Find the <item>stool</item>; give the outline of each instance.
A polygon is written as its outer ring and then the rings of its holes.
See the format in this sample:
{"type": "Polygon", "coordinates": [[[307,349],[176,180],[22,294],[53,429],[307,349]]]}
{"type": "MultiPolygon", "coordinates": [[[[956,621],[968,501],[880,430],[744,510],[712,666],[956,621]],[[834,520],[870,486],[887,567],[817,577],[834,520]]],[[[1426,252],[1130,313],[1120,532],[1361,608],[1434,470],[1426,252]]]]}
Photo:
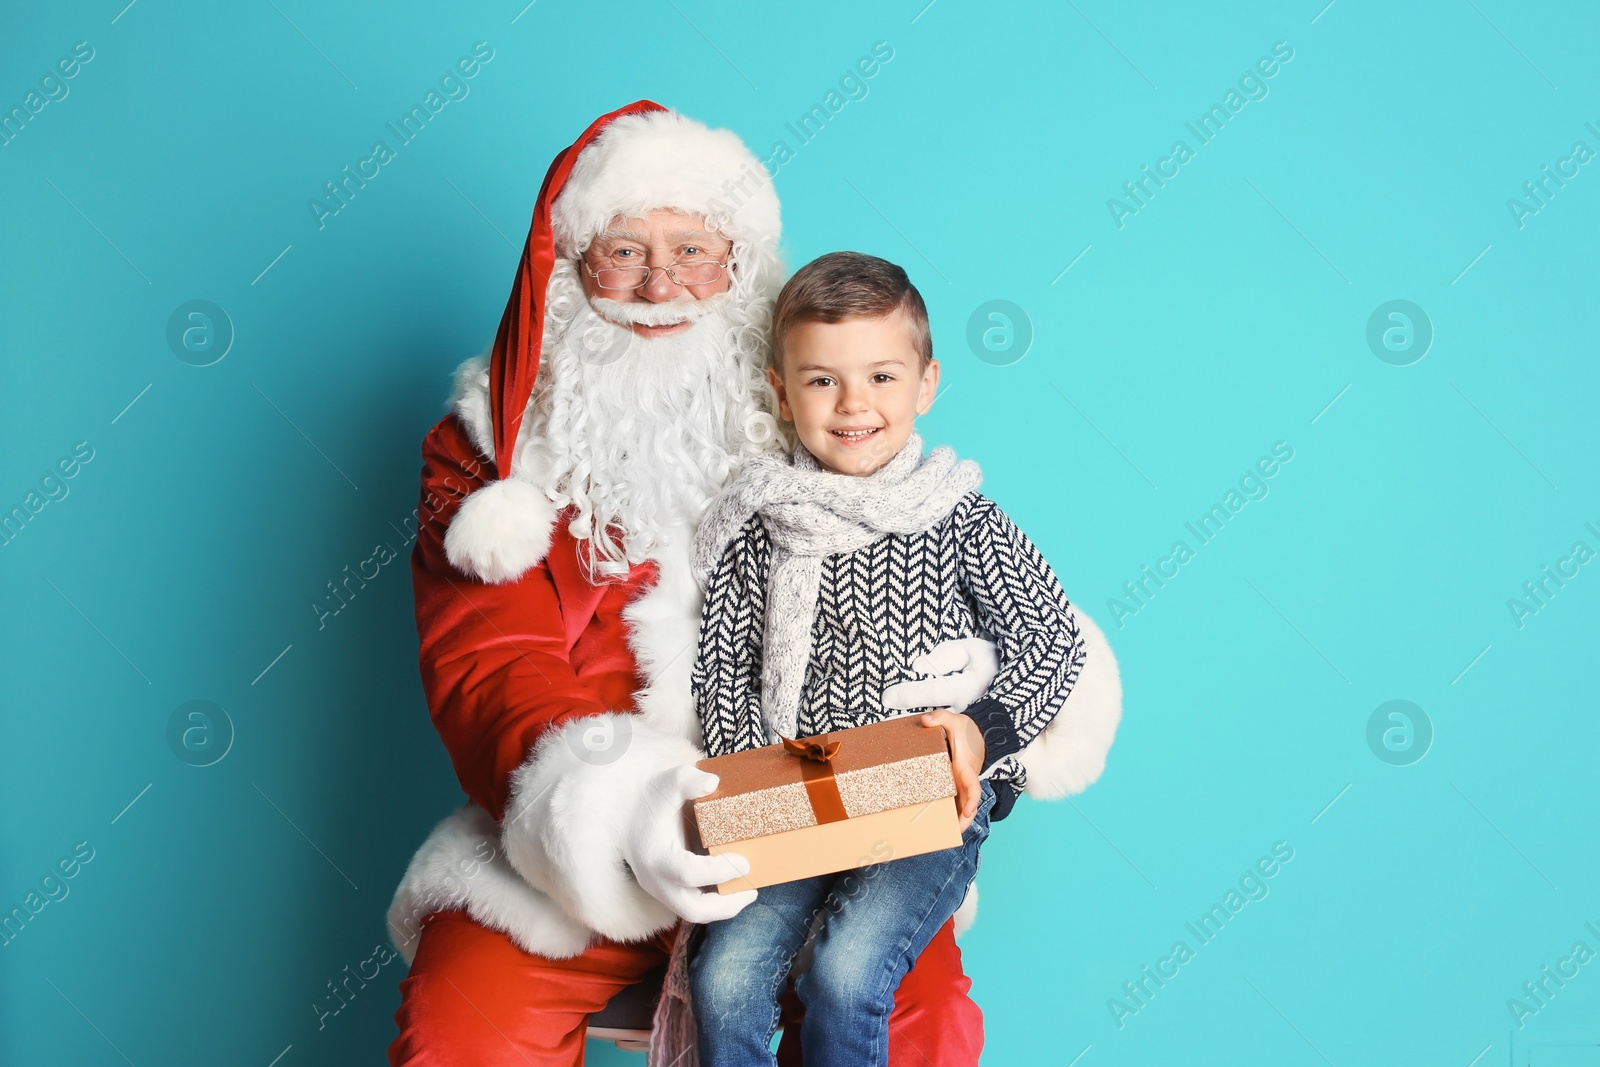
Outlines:
{"type": "Polygon", "coordinates": [[[662,992],[666,970],[664,966],[647,974],[637,983],[622,990],[612,997],[602,1010],[589,1016],[587,1032],[588,1037],[611,1042],[624,1051],[644,1051],[648,1049],[654,1013],[662,992]]]}
{"type": "Polygon", "coordinates": [[[610,1042],[623,1051],[648,1051],[654,1014],[663,989],[666,967],[661,967],[647,974],[639,982],[615,994],[602,1010],[589,1016],[586,1037],[610,1042]]]}

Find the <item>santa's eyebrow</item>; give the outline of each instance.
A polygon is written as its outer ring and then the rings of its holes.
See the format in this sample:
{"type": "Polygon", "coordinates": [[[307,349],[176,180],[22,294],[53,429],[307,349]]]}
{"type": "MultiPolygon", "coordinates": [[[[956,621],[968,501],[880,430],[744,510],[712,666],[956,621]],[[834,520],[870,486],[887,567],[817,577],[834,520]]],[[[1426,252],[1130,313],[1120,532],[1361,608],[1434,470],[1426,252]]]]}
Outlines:
{"type": "MultiPolygon", "coordinates": [[[[677,243],[695,241],[703,242],[712,239],[724,241],[728,239],[712,231],[695,229],[675,231],[664,236],[669,243],[677,243]]],[[[649,244],[649,235],[627,228],[606,229],[596,237],[596,241],[615,240],[625,240],[645,244],[649,244]]]]}
{"type": "Polygon", "coordinates": [[[647,244],[647,236],[636,231],[624,228],[606,229],[597,236],[596,241],[617,240],[629,240],[647,244]]]}

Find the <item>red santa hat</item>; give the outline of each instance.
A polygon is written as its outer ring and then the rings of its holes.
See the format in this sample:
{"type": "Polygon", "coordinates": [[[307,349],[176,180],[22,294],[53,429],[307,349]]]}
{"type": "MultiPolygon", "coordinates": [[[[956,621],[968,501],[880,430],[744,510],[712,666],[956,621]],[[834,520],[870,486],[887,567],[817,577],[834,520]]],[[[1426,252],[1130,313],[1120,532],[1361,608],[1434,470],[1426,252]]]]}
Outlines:
{"type": "Polygon", "coordinates": [[[469,496],[452,522],[446,538],[447,552],[453,564],[488,581],[510,581],[544,556],[554,512],[540,487],[513,477],[514,448],[539,370],[547,313],[547,290],[557,257],[574,260],[616,216],[635,217],[660,208],[706,217],[710,226],[734,242],[752,244],[771,254],[781,233],[779,204],[768,173],[735,133],[715,129],[644,99],[599,118],[551,163],[538,196],[525,246],[489,359],[489,406],[493,429],[493,458],[498,478],[469,496]]]}

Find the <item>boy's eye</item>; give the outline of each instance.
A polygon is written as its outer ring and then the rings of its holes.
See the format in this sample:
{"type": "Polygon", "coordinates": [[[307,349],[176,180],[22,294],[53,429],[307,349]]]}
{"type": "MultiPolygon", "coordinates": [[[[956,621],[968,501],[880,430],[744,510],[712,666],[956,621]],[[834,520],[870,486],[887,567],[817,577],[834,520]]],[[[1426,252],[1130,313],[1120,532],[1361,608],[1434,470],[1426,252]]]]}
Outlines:
{"type": "Polygon", "coordinates": [[[826,376],[818,376],[807,382],[808,385],[815,386],[826,387],[833,384],[833,378],[826,376]]]}
{"type": "Polygon", "coordinates": [[[887,372],[879,372],[873,375],[873,380],[880,384],[891,382],[895,379],[892,374],[887,372]]]}

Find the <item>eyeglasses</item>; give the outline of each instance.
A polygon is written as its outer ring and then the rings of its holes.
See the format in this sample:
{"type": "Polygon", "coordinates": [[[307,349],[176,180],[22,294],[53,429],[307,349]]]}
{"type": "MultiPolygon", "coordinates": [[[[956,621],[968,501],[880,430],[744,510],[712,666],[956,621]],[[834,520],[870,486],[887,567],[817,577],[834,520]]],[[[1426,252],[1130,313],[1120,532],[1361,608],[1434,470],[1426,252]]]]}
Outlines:
{"type": "Polygon", "coordinates": [[[707,257],[679,258],[667,267],[634,266],[622,267],[608,267],[593,271],[585,261],[583,266],[602,288],[610,290],[636,290],[646,285],[657,269],[665,272],[670,280],[681,287],[707,284],[717,280],[728,266],[726,262],[707,257]]]}

